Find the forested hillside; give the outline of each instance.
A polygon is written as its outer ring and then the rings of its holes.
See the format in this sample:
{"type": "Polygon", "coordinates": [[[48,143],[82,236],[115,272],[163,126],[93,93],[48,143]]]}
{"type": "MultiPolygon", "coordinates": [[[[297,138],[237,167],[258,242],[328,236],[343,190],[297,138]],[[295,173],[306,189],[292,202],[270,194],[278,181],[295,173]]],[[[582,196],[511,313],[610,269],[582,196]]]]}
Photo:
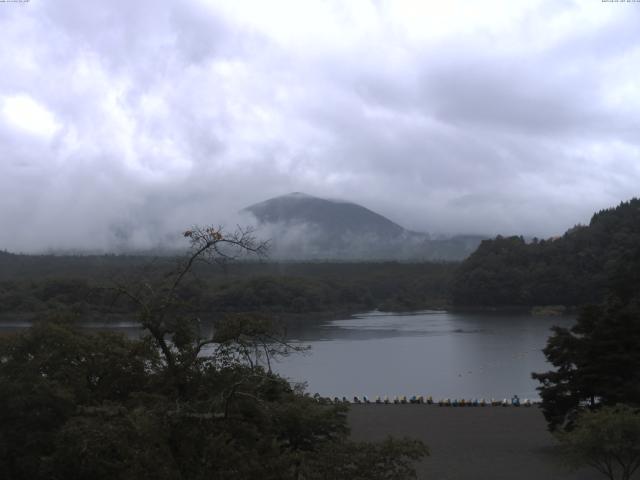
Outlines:
{"type": "Polygon", "coordinates": [[[640,199],[635,198],[614,208],[603,210],[594,214],[588,226],[575,226],[559,238],[526,242],[523,237],[499,237],[483,241],[479,247],[457,270],[452,287],[452,297],[454,305],[465,306],[507,306],[562,305],[574,306],[600,302],[612,283],[621,288],[637,288],[640,284],[638,273],[640,266],[640,199]]]}
{"type": "MultiPolygon", "coordinates": [[[[353,262],[240,262],[221,268],[201,265],[194,269],[194,275],[179,292],[193,309],[199,312],[264,311],[275,313],[295,313],[360,311],[375,308],[398,310],[448,306],[490,306],[579,305],[601,302],[609,287],[633,289],[640,286],[640,213],[640,199],[633,199],[618,206],[594,214],[588,226],[575,226],[559,238],[527,241],[522,237],[500,237],[482,242],[477,250],[459,266],[451,263],[353,262]]],[[[132,308],[123,298],[114,303],[109,287],[128,278],[153,277],[171,270],[177,258],[109,255],[91,256],[15,255],[0,251],[0,314],[35,312],[70,307],[81,314],[119,311],[124,314],[132,308]]]]}
{"type": "MultiPolygon", "coordinates": [[[[225,268],[200,263],[178,292],[184,303],[184,307],[199,314],[256,311],[280,314],[341,313],[379,308],[390,310],[406,310],[449,305],[450,280],[456,264],[442,263],[401,263],[397,262],[347,263],[293,263],[245,262],[229,264],[225,268]]],[[[175,267],[177,259],[166,257],[157,258],[126,256],[39,256],[13,255],[0,252],[0,316],[29,315],[50,311],[70,309],[82,318],[92,318],[106,314],[126,315],[136,309],[125,297],[114,294],[114,287],[127,284],[136,279],[158,279],[175,267]]]]}

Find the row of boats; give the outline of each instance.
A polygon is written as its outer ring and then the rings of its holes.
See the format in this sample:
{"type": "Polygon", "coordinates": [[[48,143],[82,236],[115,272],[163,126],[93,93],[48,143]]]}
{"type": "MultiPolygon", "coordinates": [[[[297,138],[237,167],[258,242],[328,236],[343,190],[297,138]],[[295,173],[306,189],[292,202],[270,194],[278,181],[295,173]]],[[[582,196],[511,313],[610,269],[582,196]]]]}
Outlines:
{"type": "MultiPolygon", "coordinates": [[[[336,404],[368,404],[372,403],[379,404],[421,404],[436,405],[444,407],[472,407],[501,406],[506,407],[510,406],[519,407],[519,406],[530,407],[536,403],[526,398],[521,400],[516,394],[510,399],[504,398],[501,400],[493,398],[491,399],[478,398],[470,399],[455,399],[446,398],[435,401],[431,396],[413,396],[409,397],[405,396],[395,396],[391,398],[387,396],[382,397],[378,396],[372,400],[365,396],[355,396],[351,399],[344,396],[342,397],[325,398],[322,400],[336,404]]],[[[316,397],[318,400],[322,397],[316,397]]]]}

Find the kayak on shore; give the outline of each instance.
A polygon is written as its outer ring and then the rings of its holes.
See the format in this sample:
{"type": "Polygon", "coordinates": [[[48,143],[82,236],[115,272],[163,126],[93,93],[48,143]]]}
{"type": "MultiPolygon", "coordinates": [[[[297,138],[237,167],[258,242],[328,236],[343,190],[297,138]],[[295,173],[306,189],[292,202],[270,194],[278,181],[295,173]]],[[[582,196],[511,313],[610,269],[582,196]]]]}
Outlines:
{"type": "Polygon", "coordinates": [[[388,396],[376,396],[372,402],[366,395],[360,396],[355,395],[351,399],[347,396],[323,397],[317,394],[313,396],[317,401],[325,403],[342,404],[396,404],[437,405],[441,407],[488,407],[486,406],[518,407],[522,406],[529,407],[540,403],[526,398],[521,400],[518,395],[514,395],[511,399],[503,398],[502,400],[479,398],[466,399],[448,398],[443,398],[436,401],[432,396],[414,395],[408,397],[404,395],[390,397],[388,396]]]}

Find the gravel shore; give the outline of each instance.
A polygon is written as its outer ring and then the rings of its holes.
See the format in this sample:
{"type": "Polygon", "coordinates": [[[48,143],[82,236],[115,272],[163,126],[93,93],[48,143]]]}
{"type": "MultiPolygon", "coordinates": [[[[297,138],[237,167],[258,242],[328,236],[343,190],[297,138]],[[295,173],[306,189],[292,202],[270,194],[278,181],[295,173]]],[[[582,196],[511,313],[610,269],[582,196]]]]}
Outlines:
{"type": "Polygon", "coordinates": [[[353,439],[358,440],[380,440],[389,435],[396,437],[407,436],[423,440],[429,447],[431,455],[423,460],[417,467],[418,479],[441,480],[555,480],[603,480],[602,475],[589,468],[571,472],[558,460],[555,440],[547,430],[543,415],[538,407],[441,407],[430,405],[392,405],[364,404],[351,406],[349,418],[353,439]]]}

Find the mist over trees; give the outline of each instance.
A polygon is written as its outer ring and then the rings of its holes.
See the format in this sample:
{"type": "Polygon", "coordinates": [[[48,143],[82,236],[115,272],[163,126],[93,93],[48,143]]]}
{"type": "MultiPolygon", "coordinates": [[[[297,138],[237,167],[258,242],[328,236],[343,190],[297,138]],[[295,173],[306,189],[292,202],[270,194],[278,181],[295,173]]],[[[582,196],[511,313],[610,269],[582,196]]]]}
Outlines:
{"type": "Polygon", "coordinates": [[[271,240],[271,252],[274,259],[295,260],[325,259],[359,261],[401,260],[406,261],[458,261],[468,256],[485,236],[473,235],[435,236],[429,233],[408,230],[389,219],[367,208],[349,201],[321,198],[296,192],[266,200],[243,209],[242,213],[248,214],[255,220],[258,235],[271,240]]]}
{"type": "Polygon", "coordinates": [[[555,328],[544,352],[554,369],[533,374],[541,383],[542,410],[552,430],[579,429],[583,411],[621,404],[639,405],[640,283],[639,200],[635,199],[594,215],[589,226],[575,227],[559,239],[526,241],[520,236],[484,241],[475,254],[462,264],[430,262],[227,262],[243,252],[262,253],[265,247],[247,230],[228,235],[218,228],[192,228],[183,234],[193,249],[176,265],[175,257],[97,256],[27,256],[0,252],[0,314],[38,320],[55,317],[54,321],[39,323],[25,334],[0,339],[0,473],[10,478],[175,478],[180,475],[190,478],[242,478],[305,479],[356,478],[411,478],[414,462],[428,453],[423,444],[406,439],[366,444],[350,442],[344,408],[307,395],[272,373],[270,359],[298,348],[287,343],[280,320],[308,321],[315,315],[333,315],[373,309],[406,310],[471,304],[483,306],[586,305],[603,298],[601,303],[584,307],[572,329],[555,328]],[[148,335],[140,340],[128,340],[116,334],[87,335],[76,327],[86,320],[107,321],[111,318],[137,318],[148,335]],[[209,252],[222,269],[201,262],[209,252]],[[204,314],[215,328],[203,328],[204,314]]]}

